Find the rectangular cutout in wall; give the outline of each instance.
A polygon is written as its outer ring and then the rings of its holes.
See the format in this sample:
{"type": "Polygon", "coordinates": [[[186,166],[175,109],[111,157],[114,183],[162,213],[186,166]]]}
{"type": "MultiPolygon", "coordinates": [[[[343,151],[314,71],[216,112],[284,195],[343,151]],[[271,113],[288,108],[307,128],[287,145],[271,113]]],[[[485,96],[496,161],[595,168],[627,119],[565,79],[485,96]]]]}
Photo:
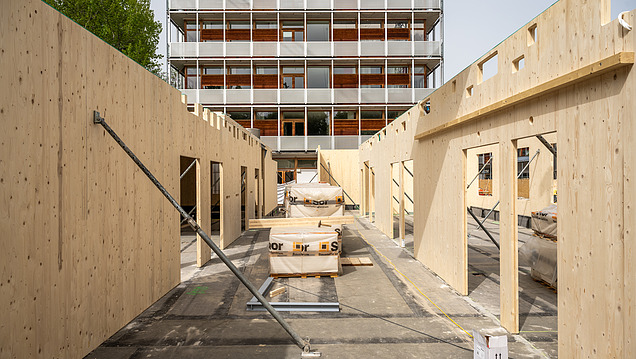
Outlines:
{"type": "Polygon", "coordinates": [[[524,68],[525,66],[525,60],[523,55],[512,61],[513,67],[512,72],[515,73],[524,68]]]}
{"type": "Polygon", "coordinates": [[[537,40],[537,26],[535,23],[528,28],[527,41],[527,45],[530,46],[534,44],[537,40]]]}
{"type": "Polygon", "coordinates": [[[452,83],[452,92],[454,93],[456,90],[456,80],[453,80],[452,83]]]}
{"type": "Polygon", "coordinates": [[[466,96],[467,98],[472,96],[473,92],[473,88],[474,86],[472,85],[466,88],[466,96]]]}
{"type": "Polygon", "coordinates": [[[494,52],[481,62],[478,64],[480,81],[478,82],[480,83],[487,80],[497,74],[498,70],[498,53],[494,52]]]}
{"type": "Polygon", "coordinates": [[[223,188],[222,163],[211,161],[211,231],[212,239],[217,243],[219,243],[222,235],[223,203],[223,188]]]}

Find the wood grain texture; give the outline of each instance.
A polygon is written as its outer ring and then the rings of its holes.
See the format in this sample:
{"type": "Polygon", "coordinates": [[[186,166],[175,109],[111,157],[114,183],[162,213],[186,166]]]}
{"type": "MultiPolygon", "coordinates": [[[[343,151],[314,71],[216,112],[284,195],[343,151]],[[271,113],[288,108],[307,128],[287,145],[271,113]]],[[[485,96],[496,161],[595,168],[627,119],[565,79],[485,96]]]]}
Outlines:
{"type": "MultiPolygon", "coordinates": [[[[180,155],[198,159],[199,164],[194,174],[198,196],[193,199],[200,209],[199,223],[206,231],[210,231],[210,160],[222,162],[226,168],[224,190],[229,197],[221,202],[225,212],[221,245],[227,246],[240,235],[240,204],[234,194],[240,192],[240,181],[234,172],[244,165],[253,173],[257,168],[268,178],[264,190],[267,213],[275,207],[276,167],[269,150],[263,155],[259,141],[231,120],[221,120],[195,105],[196,115],[188,112],[179,92],[41,1],[3,1],[0,17],[0,58],[5,65],[0,70],[0,154],[0,199],[2,203],[0,226],[4,234],[0,240],[0,304],[5,309],[0,316],[0,357],[83,357],[180,282],[179,215],[101,126],[92,124],[92,111],[97,110],[167,189],[179,200],[180,155]]],[[[198,262],[201,266],[210,259],[210,250],[199,244],[198,262]]],[[[247,214],[254,214],[254,201],[249,200],[247,214]]],[[[253,181],[248,187],[249,197],[255,194],[253,181]]]]}
{"type": "Polygon", "coordinates": [[[284,227],[293,227],[316,226],[319,224],[329,226],[344,224],[350,224],[354,223],[354,216],[335,216],[331,217],[318,217],[296,218],[278,218],[256,219],[249,219],[249,229],[284,227]]]}

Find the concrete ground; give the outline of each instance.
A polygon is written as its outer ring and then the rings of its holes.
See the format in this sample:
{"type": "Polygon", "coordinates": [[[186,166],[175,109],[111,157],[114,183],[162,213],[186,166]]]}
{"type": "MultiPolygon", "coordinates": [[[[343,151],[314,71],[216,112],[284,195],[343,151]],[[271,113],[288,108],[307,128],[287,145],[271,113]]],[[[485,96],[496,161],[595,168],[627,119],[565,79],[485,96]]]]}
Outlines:
{"type": "MultiPolygon", "coordinates": [[[[531,278],[529,267],[521,265],[519,271],[520,336],[526,340],[548,357],[557,358],[558,341],[557,330],[557,295],[556,290],[531,278]]],[[[500,315],[499,298],[499,252],[497,248],[471,217],[467,215],[469,237],[468,246],[469,294],[466,299],[471,302],[483,312],[493,316],[498,322],[500,315]]],[[[405,250],[413,256],[413,215],[405,216],[405,250]]],[[[519,232],[518,237],[520,249],[533,235],[533,230],[518,226],[519,232]]],[[[484,224],[495,240],[499,242],[499,222],[488,220],[484,224]]],[[[395,244],[400,244],[397,238],[399,233],[398,220],[396,215],[394,223],[395,244]]]]}
{"type": "MultiPolygon", "coordinates": [[[[341,310],[333,313],[281,313],[291,326],[303,337],[311,338],[312,348],[321,352],[323,358],[473,358],[473,341],[464,330],[500,330],[496,318],[470,298],[460,296],[419,262],[406,250],[400,248],[365,219],[357,216],[356,223],[345,226],[343,237],[343,257],[369,257],[374,266],[343,267],[343,273],[336,278],[292,278],[275,280],[273,288],[286,287],[285,294],[275,297],[274,301],[339,301],[341,310]]],[[[204,268],[195,268],[193,235],[184,233],[182,240],[182,283],[176,287],[87,356],[87,358],[198,358],[202,357],[229,358],[259,357],[268,358],[299,358],[301,352],[268,313],[246,311],[246,303],[252,296],[215,256],[204,268]]],[[[225,251],[232,260],[258,288],[268,276],[267,230],[247,231],[225,251]]],[[[509,336],[510,358],[542,358],[542,351],[537,350],[522,336],[509,336]]]]}

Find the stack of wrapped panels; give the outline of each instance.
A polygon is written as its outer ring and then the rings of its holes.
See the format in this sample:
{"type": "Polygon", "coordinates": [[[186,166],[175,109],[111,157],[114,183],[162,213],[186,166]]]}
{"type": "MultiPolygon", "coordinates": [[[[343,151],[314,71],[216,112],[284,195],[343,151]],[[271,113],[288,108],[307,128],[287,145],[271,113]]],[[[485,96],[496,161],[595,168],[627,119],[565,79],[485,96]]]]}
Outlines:
{"type": "Polygon", "coordinates": [[[270,232],[269,248],[270,254],[270,272],[271,276],[282,275],[288,276],[303,275],[336,275],[339,270],[339,245],[338,232],[329,228],[305,227],[284,227],[280,228],[272,228],[270,232]]]}
{"type": "Polygon", "coordinates": [[[343,216],[345,206],[342,188],[322,183],[309,183],[307,184],[294,184],[286,186],[285,199],[285,204],[287,216],[289,218],[320,217],[337,216],[343,216]]]}

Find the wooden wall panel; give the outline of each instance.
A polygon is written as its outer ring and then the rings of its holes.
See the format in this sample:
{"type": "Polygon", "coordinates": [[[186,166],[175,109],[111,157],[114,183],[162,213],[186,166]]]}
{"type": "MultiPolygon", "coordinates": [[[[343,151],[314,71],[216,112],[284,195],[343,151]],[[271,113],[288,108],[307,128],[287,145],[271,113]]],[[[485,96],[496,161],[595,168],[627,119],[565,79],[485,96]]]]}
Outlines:
{"type": "Polygon", "coordinates": [[[383,29],[374,29],[376,28],[368,29],[364,28],[360,29],[360,40],[384,40],[385,38],[385,30],[383,29]]]}
{"type": "Polygon", "coordinates": [[[254,75],[253,80],[255,89],[277,89],[278,87],[279,79],[278,75],[254,75]]]}
{"type": "MultiPolygon", "coordinates": [[[[180,155],[199,159],[200,224],[208,232],[210,228],[210,160],[222,162],[229,170],[225,179],[226,207],[231,213],[225,217],[223,245],[227,246],[240,235],[238,196],[241,180],[228,174],[244,165],[252,174],[257,167],[269,179],[267,193],[275,192],[275,165],[270,153],[262,158],[260,143],[231,120],[224,121],[227,127],[221,127],[217,118],[196,108],[198,115],[189,114],[179,92],[41,1],[4,1],[0,16],[0,58],[5,65],[0,70],[0,137],[0,171],[1,229],[5,235],[0,240],[0,305],[5,309],[0,316],[0,357],[82,357],[179,283],[180,270],[178,214],[100,125],[92,124],[93,110],[97,110],[169,191],[179,200],[180,155]],[[237,151],[221,151],[230,147],[237,151]]],[[[210,258],[210,251],[200,247],[198,257],[200,266],[210,258]]],[[[253,201],[247,213],[254,214],[253,201]]]]}
{"type": "Polygon", "coordinates": [[[357,41],[358,39],[358,29],[333,29],[333,35],[334,41],[357,41]]]}
{"type": "Polygon", "coordinates": [[[278,29],[254,29],[252,35],[252,41],[267,41],[274,42],[278,41],[278,29]]]}
{"type": "Polygon", "coordinates": [[[320,150],[319,148],[318,153],[319,166],[318,173],[318,181],[329,183],[332,185],[338,185],[329,176],[327,172],[321,165],[321,164],[327,168],[333,177],[347,193],[351,198],[345,196],[345,204],[352,205],[351,199],[357,204],[360,204],[360,192],[359,183],[360,179],[356,164],[358,157],[358,150],[320,150]]]}
{"type": "MultiPolygon", "coordinates": [[[[516,213],[521,213],[522,203],[516,196],[516,163],[514,150],[537,134],[556,133],[553,137],[558,144],[558,178],[559,226],[558,233],[559,357],[634,357],[636,337],[634,330],[636,279],[632,274],[634,259],[633,245],[634,231],[634,154],[630,149],[634,141],[636,76],[632,58],[636,42],[634,31],[627,31],[615,20],[609,19],[609,1],[560,0],[432,94],[430,114],[422,113],[419,104],[408,111],[408,125],[417,129],[409,134],[427,134],[417,142],[400,133],[393,135],[393,123],[387,126],[387,137],[376,136],[361,145],[359,168],[364,170],[365,161],[376,170],[376,179],[381,177],[380,170],[398,159],[414,159],[415,222],[415,256],[462,294],[467,294],[465,206],[470,194],[462,195],[466,178],[457,168],[465,168],[471,157],[465,155],[477,147],[495,145],[498,149],[502,180],[494,184],[494,193],[501,197],[501,279],[500,296],[502,325],[511,332],[518,331],[518,314],[516,213]],[[498,74],[482,82],[478,64],[495,51],[498,55],[498,74]],[[506,104],[497,111],[488,112],[488,107],[525,91],[533,92],[533,96],[512,106],[506,104]],[[624,56],[628,60],[602,73],[584,69],[624,56]],[[566,84],[551,92],[540,90],[549,81],[562,78],[567,74],[566,84]],[[525,68],[512,73],[512,60],[524,55],[525,68]],[[537,25],[538,40],[533,44],[528,44],[528,27],[537,25]],[[459,124],[457,120],[477,111],[479,116],[474,122],[459,124]],[[454,125],[446,130],[432,132],[436,127],[454,125]],[[466,88],[473,86],[472,96],[466,96],[466,88]]],[[[534,171],[542,177],[536,181],[531,172],[529,205],[537,208],[545,199],[539,195],[533,182],[541,182],[538,191],[549,192],[551,156],[542,148],[535,165],[550,169],[534,171]]],[[[376,188],[369,190],[380,204],[390,191],[378,181],[376,188]]],[[[379,212],[376,223],[379,229],[386,227],[379,212]]],[[[636,10],[626,15],[627,22],[634,23],[636,10]]]]}

